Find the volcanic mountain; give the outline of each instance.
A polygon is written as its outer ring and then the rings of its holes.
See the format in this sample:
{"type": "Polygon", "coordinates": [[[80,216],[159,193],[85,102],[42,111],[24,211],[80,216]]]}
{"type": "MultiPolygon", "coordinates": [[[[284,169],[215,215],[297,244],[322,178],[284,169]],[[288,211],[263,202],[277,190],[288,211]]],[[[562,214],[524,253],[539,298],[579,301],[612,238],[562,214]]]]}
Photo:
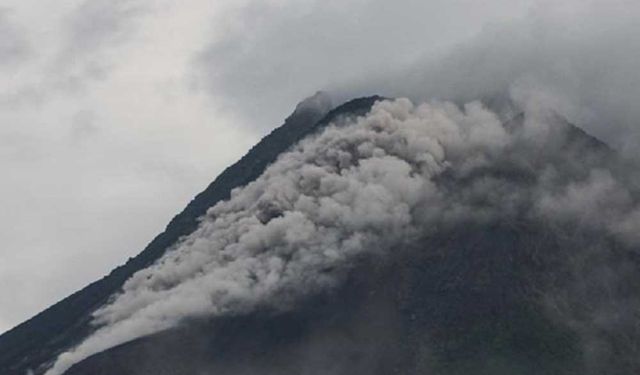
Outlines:
{"type": "Polygon", "coordinates": [[[191,201],[140,254],[104,277],[0,336],[0,374],[138,375],[255,374],[632,374],[640,372],[640,277],[638,193],[627,167],[609,147],[555,114],[532,111],[513,105],[508,112],[493,111],[480,101],[461,105],[444,102],[415,104],[406,99],[359,98],[332,109],[322,93],[302,102],[290,117],[191,201]]]}

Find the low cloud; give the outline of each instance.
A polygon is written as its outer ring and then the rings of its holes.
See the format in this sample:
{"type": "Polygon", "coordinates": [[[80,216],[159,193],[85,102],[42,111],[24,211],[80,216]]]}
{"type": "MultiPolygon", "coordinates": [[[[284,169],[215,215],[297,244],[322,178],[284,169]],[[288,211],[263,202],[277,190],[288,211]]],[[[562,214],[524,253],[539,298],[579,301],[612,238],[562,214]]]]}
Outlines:
{"type": "Polygon", "coordinates": [[[30,47],[28,41],[23,36],[20,29],[16,25],[11,22],[11,10],[0,8],[0,66],[10,66],[28,57],[30,52],[30,47]]]}
{"type": "Polygon", "coordinates": [[[217,25],[224,32],[196,57],[195,76],[199,86],[208,90],[218,104],[223,103],[233,110],[248,117],[256,128],[262,128],[285,116],[291,102],[320,89],[332,92],[337,102],[364,95],[378,94],[390,97],[408,97],[417,102],[438,98],[459,103],[482,99],[499,113],[510,100],[533,96],[568,119],[608,142],[628,156],[637,157],[636,146],[640,138],[636,123],[640,113],[636,104],[640,97],[640,79],[636,71],[640,63],[640,28],[636,21],[640,15],[640,4],[624,0],[484,2],[481,7],[477,2],[404,1],[391,3],[373,0],[343,3],[291,2],[263,3],[245,2],[217,25]]]}
{"type": "Polygon", "coordinates": [[[636,146],[640,140],[640,131],[637,125],[640,111],[635,103],[640,99],[640,77],[635,73],[640,62],[640,29],[636,21],[640,13],[640,5],[632,1],[610,1],[564,2],[560,4],[541,2],[530,9],[526,16],[487,25],[483,31],[451,48],[441,57],[426,56],[413,62],[412,68],[402,67],[394,74],[363,74],[360,83],[336,84],[335,89],[347,97],[363,92],[377,91],[390,96],[407,96],[418,101],[439,98],[461,103],[472,100],[482,100],[500,112],[513,100],[535,104],[540,109],[552,110],[611,144],[628,156],[638,157],[636,146]]]}
{"type": "Polygon", "coordinates": [[[72,89],[80,87],[88,80],[103,80],[119,59],[110,52],[115,48],[128,42],[135,36],[140,18],[151,10],[146,2],[138,0],[86,0],[66,16],[65,25],[65,37],[51,68],[59,72],[57,85],[61,88],[72,89]]]}
{"type": "MultiPolygon", "coordinates": [[[[266,2],[249,0],[227,10],[214,19],[217,33],[210,42],[194,59],[194,83],[212,95],[214,102],[244,116],[253,128],[266,130],[286,116],[292,103],[318,90],[339,88],[349,90],[348,94],[338,98],[338,102],[361,95],[386,94],[386,87],[373,83],[398,71],[402,72],[417,60],[439,56],[454,45],[471,37],[481,30],[484,24],[523,15],[531,1],[511,1],[497,0],[481,4],[468,0],[452,2],[439,0],[431,1],[407,0],[391,3],[382,0],[330,1],[307,0],[266,2]],[[361,90],[351,91],[353,80],[362,76],[369,85],[361,90]]],[[[409,95],[396,93],[396,98],[409,95]]]]}

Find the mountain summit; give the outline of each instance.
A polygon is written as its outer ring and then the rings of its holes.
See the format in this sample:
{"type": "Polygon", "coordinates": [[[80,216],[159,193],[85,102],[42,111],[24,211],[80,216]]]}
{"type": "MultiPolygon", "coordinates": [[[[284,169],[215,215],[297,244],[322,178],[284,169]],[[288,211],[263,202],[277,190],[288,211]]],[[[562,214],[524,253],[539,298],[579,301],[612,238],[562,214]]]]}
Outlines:
{"type": "Polygon", "coordinates": [[[621,374],[638,373],[640,364],[638,224],[638,193],[615,154],[604,144],[557,116],[523,110],[516,116],[504,119],[478,101],[460,107],[446,102],[415,104],[406,99],[357,98],[330,111],[330,98],[320,92],[299,104],[292,115],[203,191],[139,255],[101,279],[0,337],[0,372],[4,374],[91,375],[302,374],[621,374]]]}

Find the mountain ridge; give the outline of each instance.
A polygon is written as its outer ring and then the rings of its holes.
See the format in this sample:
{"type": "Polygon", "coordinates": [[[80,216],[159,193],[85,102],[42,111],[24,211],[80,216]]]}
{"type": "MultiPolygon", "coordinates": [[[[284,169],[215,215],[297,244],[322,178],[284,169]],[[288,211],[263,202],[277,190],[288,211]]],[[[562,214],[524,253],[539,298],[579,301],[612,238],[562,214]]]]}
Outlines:
{"type": "Polygon", "coordinates": [[[283,125],[273,130],[247,152],[240,160],[224,170],[205,190],[195,196],[182,211],[171,220],[163,232],[158,235],[137,255],[113,270],[109,274],[74,293],[22,323],[0,335],[0,372],[4,375],[23,375],[30,369],[39,373],[43,371],[42,366],[53,360],[61,351],[71,346],[91,331],[91,312],[106,302],[133,273],[149,265],[158,258],[181,237],[193,231],[197,226],[197,218],[203,215],[207,209],[216,203],[227,198],[233,188],[244,185],[254,179],[285,150],[300,139],[344,114],[363,114],[363,108],[368,108],[383,97],[374,95],[349,101],[325,113],[307,105],[301,106],[290,116],[286,119],[283,125]]]}
{"type": "MultiPolygon", "coordinates": [[[[485,225],[466,220],[442,227],[409,246],[413,249],[396,248],[394,258],[358,260],[342,287],[310,297],[294,311],[276,313],[259,310],[251,314],[185,321],[175,327],[127,341],[83,358],[63,373],[71,375],[110,375],[117,370],[119,375],[194,375],[215,369],[220,374],[377,374],[416,374],[436,366],[436,374],[465,375],[476,370],[486,375],[544,373],[570,375],[585,373],[580,341],[575,330],[547,315],[536,298],[537,288],[554,288],[554,282],[566,286],[575,276],[566,264],[576,250],[599,244],[606,250],[602,255],[616,266],[628,261],[639,266],[633,252],[598,232],[574,239],[554,226],[533,221],[531,217],[505,215],[485,225]],[[312,358],[297,358],[300,351],[313,353],[312,358]],[[335,344],[345,352],[334,351],[335,344]]],[[[244,186],[258,178],[266,167],[308,135],[333,122],[341,124],[340,117],[352,118],[367,115],[373,104],[386,98],[378,96],[354,99],[324,114],[328,102],[318,93],[306,103],[301,103],[287,120],[253,147],[242,159],[222,172],[203,192],[197,195],[139,255],[103,278],[0,337],[0,373],[10,375],[21,375],[32,369],[40,375],[57,355],[92,333],[91,312],[105,303],[133,273],[152,264],[183,236],[195,230],[203,214],[216,203],[229,198],[232,188],[244,186]],[[42,321],[52,324],[36,336],[28,335],[39,330],[42,321]],[[13,341],[23,345],[4,353],[13,341]],[[60,314],[66,320],[56,321],[60,314]]],[[[446,169],[432,180],[440,192],[454,196],[481,181],[501,181],[520,193],[539,183],[544,166],[550,165],[567,174],[558,177],[562,184],[587,179],[590,171],[601,168],[610,169],[616,154],[605,144],[564,119],[554,119],[561,126],[548,155],[535,145],[513,143],[496,162],[467,172],[446,169]],[[520,147],[534,147],[522,154],[520,147]]],[[[525,131],[526,116],[522,113],[499,125],[512,135],[525,131]]],[[[622,375],[635,364],[611,364],[619,355],[614,353],[602,361],[613,373],[622,375]]],[[[277,208],[258,217],[263,225],[280,215],[277,208]]],[[[400,100],[374,107],[399,109],[407,103],[400,100]]],[[[493,204],[481,196],[475,204],[493,204]]],[[[621,344],[615,336],[610,343],[614,347],[621,344]]],[[[519,207],[520,214],[531,208],[519,207]]]]}
{"type": "MultiPolygon", "coordinates": [[[[169,329],[134,339],[85,357],[71,366],[65,375],[110,375],[113,370],[122,375],[193,375],[211,372],[224,375],[243,374],[315,374],[385,375],[390,373],[410,375],[433,371],[438,374],[535,375],[540,373],[574,375],[587,373],[581,339],[576,331],[558,317],[548,313],[539,299],[539,290],[547,290],[557,284],[562,288],[572,281],[571,257],[589,246],[600,243],[610,261],[626,263],[630,254],[616,251],[617,242],[595,233],[573,238],[553,226],[526,215],[532,202],[525,199],[517,214],[500,216],[486,222],[465,218],[430,232],[426,227],[424,237],[406,247],[387,249],[391,255],[378,259],[374,256],[354,261],[354,267],[336,289],[308,295],[306,299],[287,311],[253,310],[197,320],[187,319],[169,329]]],[[[563,120],[550,153],[538,153],[535,145],[530,159],[518,159],[522,144],[508,149],[503,158],[467,173],[451,168],[432,179],[440,192],[457,195],[484,181],[499,181],[524,194],[541,182],[544,166],[551,165],[565,172],[567,180],[582,179],[594,168],[606,168],[610,156],[607,146],[563,120]],[[585,163],[572,164],[577,159],[585,163]]],[[[403,119],[403,101],[380,104],[381,118],[371,114],[373,130],[386,135],[383,125],[394,114],[403,119]]],[[[614,355],[602,359],[601,364],[609,373],[622,375],[633,366],[619,365],[614,355]]],[[[527,131],[524,116],[517,116],[511,126],[514,133],[527,131]]],[[[337,139],[350,139],[339,130],[330,129],[337,139]]],[[[476,209],[495,202],[482,202],[487,197],[479,196],[476,209]]],[[[277,209],[262,224],[280,216],[277,209]]],[[[326,145],[322,137],[308,141],[326,145]]],[[[590,283],[599,281],[588,277],[578,282],[590,283]]],[[[611,344],[616,346],[621,344],[615,337],[611,344]]],[[[304,159],[312,166],[316,159],[304,159]]],[[[368,195],[364,189],[356,195],[368,195]]]]}

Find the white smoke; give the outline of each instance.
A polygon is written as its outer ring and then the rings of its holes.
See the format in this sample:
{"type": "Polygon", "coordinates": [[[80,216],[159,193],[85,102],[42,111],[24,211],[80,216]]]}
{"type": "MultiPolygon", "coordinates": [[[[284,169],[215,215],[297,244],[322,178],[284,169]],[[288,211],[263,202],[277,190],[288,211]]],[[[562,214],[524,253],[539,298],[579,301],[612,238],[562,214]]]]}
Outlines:
{"type": "Polygon", "coordinates": [[[552,170],[546,169],[538,186],[522,192],[489,177],[453,192],[440,187],[436,180],[449,172],[463,177],[506,160],[514,149],[525,159],[562,133],[532,109],[521,130],[506,130],[502,119],[476,101],[461,107],[445,102],[434,102],[416,106],[407,99],[377,102],[366,116],[329,125],[318,134],[310,136],[285,153],[256,180],[245,187],[233,191],[230,199],[209,209],[195,232],[185,238],[152,266],[136,273],[110,303],[95,313],[96,332],[75,348],[61,355],[46,375],[58,375],[86,357],[127,341],[174,327],[186,319],[248,313],[257,309],[284,310],[292,308],[304,297],[336,287],[361,257],[390,256],[389,250],[411,242],[449,222],[486,220],[499,215],[508,215],[528,200],[534,199],[530,214],[550,218],[568,216],[602,219],[614,234],[632,232],[639,216],[630,195],[610,173],[594,171],[583,181],[572,181],[557,189],[552,170]],[[485,205],[475,204],[480,199],[485,205]]]}

